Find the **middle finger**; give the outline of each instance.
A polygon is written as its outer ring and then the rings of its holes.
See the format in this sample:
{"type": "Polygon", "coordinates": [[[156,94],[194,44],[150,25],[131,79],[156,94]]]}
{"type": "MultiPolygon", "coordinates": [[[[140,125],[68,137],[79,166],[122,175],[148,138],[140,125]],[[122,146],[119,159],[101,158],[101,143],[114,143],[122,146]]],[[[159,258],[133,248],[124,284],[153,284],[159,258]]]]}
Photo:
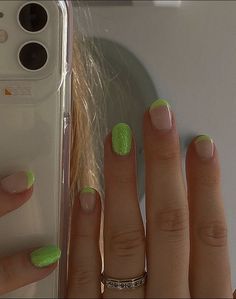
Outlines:
{"type": "Polygon", "coordinates": [[[144,121],[144,144],[146,176],[146,211],[147,259],[148,276],[146,294],[146,298],[180,297],[184,298],[189,297],[188,272],[189,264],[189,217],[188,204],[181,166],[181,160],[179,144],[179,138],[177,133],[175,119],[168,103],[164,100],[158,100],[152,104],[150,111],[145,112],[144,121]]]}

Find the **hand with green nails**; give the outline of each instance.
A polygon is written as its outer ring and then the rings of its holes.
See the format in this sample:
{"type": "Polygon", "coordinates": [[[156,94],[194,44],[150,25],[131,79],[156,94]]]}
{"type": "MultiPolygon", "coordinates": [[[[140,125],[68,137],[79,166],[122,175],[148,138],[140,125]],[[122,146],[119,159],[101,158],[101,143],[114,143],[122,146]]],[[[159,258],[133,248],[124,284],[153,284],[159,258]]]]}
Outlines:
{"type": "MultiPolygon", "coordinates": [[[[82,186],[78,197],[74,201],[71,226],[68,281],[66,298],[233,298],[233,291],[231,283],[231,273],[228,250],[227,225],[224,213],[220,182],[220,165],[216,146],[212,138],[205,134],[198,135],[190,142],[186,155],[186,187],[183,175],[181,153],[175,116],[170,104],[165,99],[158,99],[151,104],[149,109],[144,113],[143,124],[144,155],[145,161],[145,221],[142,220],[137,189],[137,178],[135,140],[132,129],[128,124],[122,122],[115,125],[104,141],[104,168],[105,196],[103,209],[100,195],[93,186],[82,186]],[[131,281],[139,277],[143,280],[138,284],[131,281]],[[145,257],[148,262],[145,269],[145,257]],[[126,282],[119,282],[125,278],[126,282]]],[[[30,249],[0,260],[0,294],[4,294],[11,290],[44,278],[56,268],[62,252],[55,244],[46,244],[39,248],[30,249]]],[[[3,178],[1,182],[0,195],[0,217],[17,207],[17,201],[22,200],[21,204],[29,199],[33,191],[32,186],[35,180],[32,172],[21,172],[3,178]]]]}
{"type": "Polygon", "coordinates": [[[68,292],[68,298],[230,298],[234,298],[231,284],[227,237],[227,228],[220,188],[220,170],[217,150],[214,141],[209,135],[203,134],[197,136],[190,142],[186,156],[186,176],[187,186],[185,186],[182,165],[179,137],[176,126],[175,116],[170,104],[164,99],[158,99],[151,104],[149,109],[144,113],[143,124],[144,155],[145,161],[145,189],[146,221],[142,220],[137,189],[137,175],[134,136],[130,125],[122,122],[115,124],[104,143],[104,175],[105,187],[104,210],[101,210],[101,201],[98,192],[93,188],[86,186],[81,190],[79,198],[74,204],[70,260],[68,292]],[[141,276],[144,281],[136,286],[129,281],[141,276]],[[102,260],[104,264],[102,289],[101,284],[102,260]],[[104,215],[104,226],[100,225],[102,211],[104,215]],[[145,256],[147,260],[147,268],[145,268],[145,256]],[[147,270],[146,281],[143,277],[147,270]],[[119,281],[126,279],[125,283],[119,281]]]}
{"type": "MultiPolygon", "coordinates": [[[[42,279],[54,271],[61,256],[61,251],[56,244],[42,244],[42,247],[30,248],[24,251],[20,251],[14,255],[0,258],[0,295],[6,294],[11,291],[31,283],[42,279]]],[[[31,171],[20,171],[3,177],[0,182],[0,217],[18,208],[29,200],[33,192],[33,188],[35,181],[35,174],[31,171]]]]}

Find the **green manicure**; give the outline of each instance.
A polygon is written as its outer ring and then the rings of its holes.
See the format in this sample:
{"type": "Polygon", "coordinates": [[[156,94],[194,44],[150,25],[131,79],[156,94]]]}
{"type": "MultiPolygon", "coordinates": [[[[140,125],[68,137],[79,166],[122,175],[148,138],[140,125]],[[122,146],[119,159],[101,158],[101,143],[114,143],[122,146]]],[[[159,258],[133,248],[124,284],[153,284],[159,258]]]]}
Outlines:
{"type": "Polygon", "coordinates": [[[26,174],[27,176],[27,180],[28,184],[27,188],[29,189],[34,183],[35,182],[35,178],[34,174],[30,171],[29,170],[26,174]]]}
{"type": "Polygon", "coordinates": [[[34,251],[30,254],[31,262],[37,267],[44,267],[52,264],[58,261],[61,255],[61,251],[58,247],[53,245],[49,245],[49,246],[42,247],[34,251]]]}
{"type": "Polygon", "coordinates": [[[81,191],[81,193],[95,193],[95,189],[91,187],[84,187],[81,191]]]}
{"type": "Polygon", "coordinates": [[[121,155],[121,156],[129,154],[131,149],[132,139],[132,132],[129,126],[125,123],[119,123],[113,127],[112,132],[112,143],[113,151],[119,155],[121,155]]]}
{"type": "Polygon", "coordinates": [[[151,104],[150,109],[151,110],[158,107],[163,106],[168,106],[170,109],[170,104],[168,103],[169,102],[163,99],[159,99],[155,101],[151,104]]]}
{"type": "Polygon", "coordinates": [[[197,143],[201,141],[208,140],[212,142],[213,141],[211,137],[208,135],[201,135],[197,137],[195,141],[197,143]]]}

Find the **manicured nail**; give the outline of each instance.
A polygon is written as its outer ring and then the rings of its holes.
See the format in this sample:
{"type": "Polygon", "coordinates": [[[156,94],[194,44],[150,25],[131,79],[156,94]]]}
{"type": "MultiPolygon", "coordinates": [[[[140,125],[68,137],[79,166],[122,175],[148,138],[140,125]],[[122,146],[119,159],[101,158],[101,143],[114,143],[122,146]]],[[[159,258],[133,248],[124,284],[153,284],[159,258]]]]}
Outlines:
{"type": "Polygon", "coordinates": [[[30,258],[33,265],[37,267],[45,267],[49,265],[53,264],[58,261],[61,255],[61,251],[58,247],[53,245],[49,245],[49,246],[42,247],[34,251],[30,254],[30,258]]]}
{"type": "Polygon", "coordinates": [[[200,157],[204,159],[208,159],[213,157],[214,147],[214,143],[212,139],[207,135],[200,135],[195,141],[195,146],[197,153],[200,157]]]}
{"type": "Polygon", "coordinates": [[[119,123],[113,127],[112,132],[112,145],[113,151],[117,154],[122,156],[130,153],[132,141],[132,132],[129,126],[125,123],[119,123]]]}
{"type": "Polygon", "coordinates": [[[94,210],[96,199],[96,193],[95,189],[94,189],[90,187],[86,187],[82,189],[80,193],[80,200],[81,206],[83,210],[83,211],[88,212],[92,212],[94,210]]]}
{"type": "Polygon", "coordinates": [[[1,180],[0,184],[2,189],[7,192],[10,193],[19,193],[24,191],[28,189],[34,184],[35,178],[34,174],[33,173],[29,171],[27,172],[22,171],[6,177],[1,180]]]}
{"type": "Polygon", "coordinates": [[[170,106],[168,102],[166,100],[162,99],[157,99],[159,100],[154,101],[150,107],[149,111],[152,123],[154,127],[160,130],[170,130],[172,126],[172,120],[170,106]]]}

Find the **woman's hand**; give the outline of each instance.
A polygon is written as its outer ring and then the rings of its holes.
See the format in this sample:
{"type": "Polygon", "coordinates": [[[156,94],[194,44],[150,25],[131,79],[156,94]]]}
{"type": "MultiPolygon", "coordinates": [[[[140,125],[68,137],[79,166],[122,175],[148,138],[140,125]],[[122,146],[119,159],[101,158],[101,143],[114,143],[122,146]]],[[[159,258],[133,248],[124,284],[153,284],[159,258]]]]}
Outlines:
{"type": "MultiPolygon", "coordinates": [[[[105,140],[104,171],[105,180],[104,245],[105,275],[119,279],[136,277],[144,273],[145,267],[145,251],[147,258],[147,285],[131,290],[114,290],[106,288],[101,295],[101,276],[102,266],[99,248],[99,238],[101,214],[101,202],[98,193],[88,188],[82,191],[73,208],[68,294],[67,298],[161,298],[165,297],[186,298],[233,298],[232,292],[227,240],[227,230],[220,187],[220,172],[217,151],[215,145],[204,138],[195,138],[188,148],[186,160],[187,193],[182,175],[179,142],[174,115],[164,101],[159,101],[153,105],[151,112],[147,111],[144,116],[144,142],[146,169],[146,238],[139,206],[136,181],[135,141],[127,125],[117,125],[105,140]],[[89,206],[95,199],[95,209],[89,212],[89,206]],[[200,150],[204,157],[199,156],[200,150]]],[[[0,259],[0,295],[46,277],[55,269],[60,253],[57,248],[49,247],[36,252],[34,248],[0,259]]],[[[0,187],[0,216],[20,207],[31,197],[33,190],[32,174],[22,172],[2,180],[0,187]]]]}
{"type": "Polygon", "coordinates": [[[142,220],[137,193],[136,179],[136,168],[135,141],[128,126],[124,124],[116,125],[105,141],[104,167],[105,185],[104,228],[104,271],[106,276],[121,279],[137,277],[143,274],[145,270],[145,250],[147,258],[147,278],[146,285],[132,290],[121,290],[105,288],[101,295],[101,275],[102,267],[99,249],[99,241],[101,206],[100,198],[98,193],[88,188],[80,192],[79,199],[74,202],[69,277],[68,298],[212,298],[233,298],[227,239],[227,229],[220,186],[220,171],[217,151],[213,142],[207,136],[196,138],[192,141],[188,149],[186,159],[187,192],[184,182],[181,166],[181,160],[178,134],[174,115],[165,101],[159,100],[154,103],[144,116],[143,129],[146,172],[146,238],[142,220]],[[89,211],[91,206],[94,198],[95,206],[94,210],[89,211]]]}
{"type": "MultiPolygon", "coordinates": [[[[20,252],[14,255],[0,258],[0,296],[11,291],[41,279],[50,274],[57,266],[56,262],[60,256],[60,252],[58,248],[52,246],[39,249],[33,248],[20,252]]],[[[19,172],[3,179],[0,185],[0,217],[20,207],[29,200],[33,192],[34,175],[30,172],[19,172]]]]}

